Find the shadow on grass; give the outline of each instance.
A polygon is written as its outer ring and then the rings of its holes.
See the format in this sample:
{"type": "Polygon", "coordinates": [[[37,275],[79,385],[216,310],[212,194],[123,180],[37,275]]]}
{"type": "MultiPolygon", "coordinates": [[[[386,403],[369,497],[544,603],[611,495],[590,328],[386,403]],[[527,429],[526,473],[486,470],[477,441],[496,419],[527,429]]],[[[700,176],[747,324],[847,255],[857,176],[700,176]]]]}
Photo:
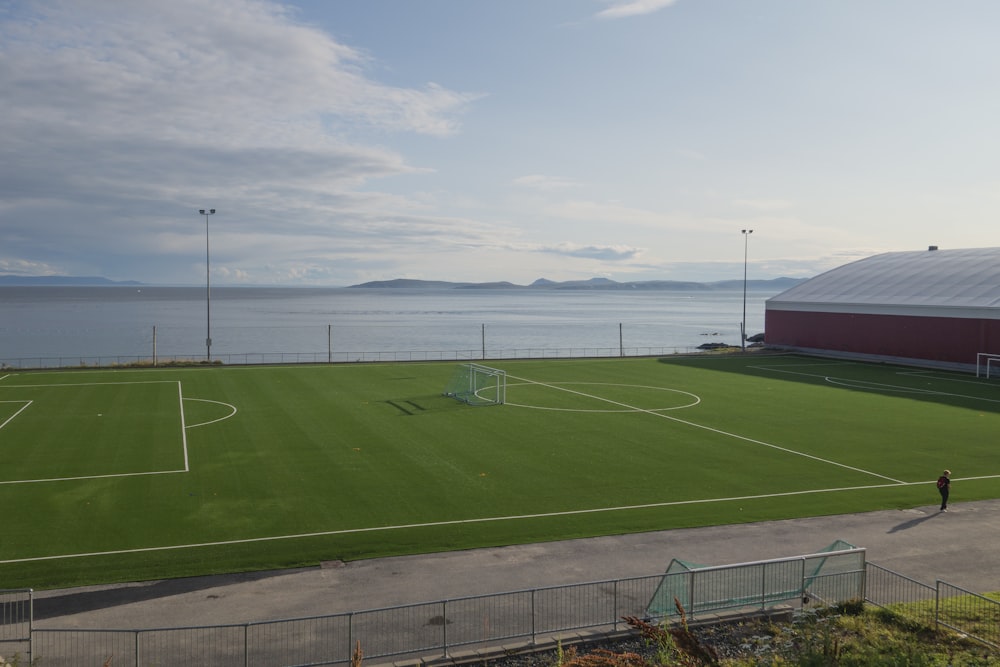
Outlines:
{"type": "Polygon", "coordinates": [[[751,353],[684,355],[676,355],[659,358],[659,363],[699,369],[708,372],[726,373],[788,383],[840,388],[846,391],[910,399],[914,401],[935,403],[984,412],[1000,413],[1000,385],[995,381],[977,378],[971,373],[841,358],[801,355],[762,350],[751,353]]]}
{"type": "Polygon", "coordinates": [[[384,399],[384,403],[393,408],[401,415],[409,416],[469,409],[470,406],[446,396],[436,394],[408,397],[384,399]]]}

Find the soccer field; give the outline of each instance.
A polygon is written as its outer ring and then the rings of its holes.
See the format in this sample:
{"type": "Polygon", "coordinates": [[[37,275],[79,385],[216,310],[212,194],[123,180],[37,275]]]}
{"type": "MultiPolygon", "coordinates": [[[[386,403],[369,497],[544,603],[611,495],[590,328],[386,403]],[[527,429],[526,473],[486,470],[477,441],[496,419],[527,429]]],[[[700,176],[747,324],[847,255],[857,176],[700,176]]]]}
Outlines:
{"type": "Polygon", "coordinates": [[[311,565],[321,562],[697,526],[937,504],[934,481],[944,467],[954,471],[953,502],[1000,497],[1000,466],[993,441],[1000,425],[1000,385],[965,374],[794,356],[754,355],[488,362],[507,372],[506,405],[474,408],[442,395],[457,363],[417,363],[10,373],[0,376],[0,495],[5,517],[0,536],[0,588],[39,588],[311,565]]]}

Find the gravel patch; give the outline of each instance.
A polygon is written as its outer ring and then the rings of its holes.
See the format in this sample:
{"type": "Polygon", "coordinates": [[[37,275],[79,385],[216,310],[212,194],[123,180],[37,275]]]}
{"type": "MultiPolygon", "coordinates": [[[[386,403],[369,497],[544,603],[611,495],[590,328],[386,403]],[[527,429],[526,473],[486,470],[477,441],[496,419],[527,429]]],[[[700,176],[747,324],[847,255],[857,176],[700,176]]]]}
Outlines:
{"type": "MultiPolygon", "coordinates": [[[[774,638],[772,621],[764,619],[756,619],[745,622],[733,622],[692,627],[691,631],[701,644],[712,648],[720,659],[763,659],[774,653],[774,638]]],[[[563,661],[568,660],[571,655],[582,656],[592,655],[600,651],[610,651],[616,653],[633,653],[652,663],[657,663],[658,647],[637,632],[629,637],[600,640],[563,648],[563,661]]],[[[490,667],[552,667],[559,663],[558,650],[547,650],[534,653],[527,653],[489,660],[490,667]]]]}

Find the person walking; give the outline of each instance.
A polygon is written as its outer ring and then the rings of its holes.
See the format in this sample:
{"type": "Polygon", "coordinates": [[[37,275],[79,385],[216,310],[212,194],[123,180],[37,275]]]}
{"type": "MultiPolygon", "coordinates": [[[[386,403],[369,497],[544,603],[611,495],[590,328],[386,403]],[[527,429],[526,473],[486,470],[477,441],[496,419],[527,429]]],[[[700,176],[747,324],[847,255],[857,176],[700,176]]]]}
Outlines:
{"type": "Polygon", "coordinates": [[[937,479],[937,487],[941,496],[941,501],[940,512],[947,512],[947,505],[950,493],[950,481],[951,470],[944,470],[942,475],[937,479]]]}

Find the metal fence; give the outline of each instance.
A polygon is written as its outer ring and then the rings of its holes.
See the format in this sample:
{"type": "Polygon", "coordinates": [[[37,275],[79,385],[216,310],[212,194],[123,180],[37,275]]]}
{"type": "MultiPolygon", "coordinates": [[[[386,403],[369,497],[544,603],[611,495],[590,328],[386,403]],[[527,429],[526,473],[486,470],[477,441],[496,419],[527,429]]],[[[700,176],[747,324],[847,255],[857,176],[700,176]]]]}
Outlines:
{"type": "Polygon", "coordinates": [[[1000,602],[939,580],[933,587],[868,562],[865,592],[865,602],[884,608],[898,616],[928,627],[945,627],[970,637],[993,648],[1000,649],[1000,602]]]}
{"type": "Polygon", "coordinates": [[[33,598],[31,589],[15,589],[11,590],[0,590],[0,656],[26,655],[30,654],[33,613],[33,598]]]}
{"type": "Polygon", "coordinates": [[[683,613],[689,617],[729,610],[761,609],[781,605],[795,609],[804,604],[815,603],[826,605],[861,598],[864,593],[865,549],[852,547],[808,555],[723,566],[694,566],[675,559],[671,564],[647,607],[647,615],[657,620],[683,613]]]}
{"type": "Polygon", "coordinates": [[[937,585],[936,623],[995,647],[1000,647],[1000,602],[938,580],[937,585]]]}
{"type": "Polygon", "coordinates": [[[466,650],[472,651],[514,643],[533,644],[560,633],[580,630],[611,631],[624,628],[622,616],[641,616],[662,575],[528,590],[322,616],[222,626],[131,630],[34,629],[30,634],[31,656],[40,659],[46,667],[102,665],[111,657],[113,665],[206,664],[223,667],[332,665],[349,663],[353,649],[360,641],[366,660],[442,658],[466,650]]]}
{"type": "MultiPolygon", "coordinates": [[[[689,621],[707,620],[780,606],[797,612],[810,603],[827,605],[859,599],[929,627],[944,626],[1000,649],[1000,602],[942,582],[929,586],[863,560],[858,568],[841,558],[826,572],[816,572],[806,556],[684,572],[543,588],[314,617],[218,626],[129,630],[42,629],[31,626],[32,591],[0,591],[0,643],[7,657],[15,653],[49,667],[114,665],[209,664],[220,667],[306,666],[348,664],[355,645],[363,647],[365,660],[428,661],[466,657],[480,661],[499,650],[537,646],[580,631],[603,633],[627,629],[622,617],[630,616],[658,620],[648,612],[667,577],[677,577],[670,587],[685,588],[693,595],[683,605],[695,612],[689,621]]],[[[844,556],[856,557],[858,549],[844,556]]]]}
{"type": "Polygon", "coordinates": [[[135,366],[159,367],[196,364],[215,365],[259,365],[431,361],[467,361],[517,359],[589,358],[659,356],[700,352],[697,347],[644,346],[640,347],[576,347],[554,348],[534,347],[499,349],[424,350],[344,351],[320,352],[213,353],[210,362],[206,361],[204,353],[169,355],[36,356],[32,357],[0,359],[0,369],[23,370],[66,368],[117,368],[135,366]]]}
{"type": "Polygon", "coordinates": [[[925,584],[872,563],[868,563],[865,590],[865,601],[876,606],[886,609],[900,616],[926,626],[932,627],[936,625],[935,615],[937,590],[935,586],[925,584]]]}

